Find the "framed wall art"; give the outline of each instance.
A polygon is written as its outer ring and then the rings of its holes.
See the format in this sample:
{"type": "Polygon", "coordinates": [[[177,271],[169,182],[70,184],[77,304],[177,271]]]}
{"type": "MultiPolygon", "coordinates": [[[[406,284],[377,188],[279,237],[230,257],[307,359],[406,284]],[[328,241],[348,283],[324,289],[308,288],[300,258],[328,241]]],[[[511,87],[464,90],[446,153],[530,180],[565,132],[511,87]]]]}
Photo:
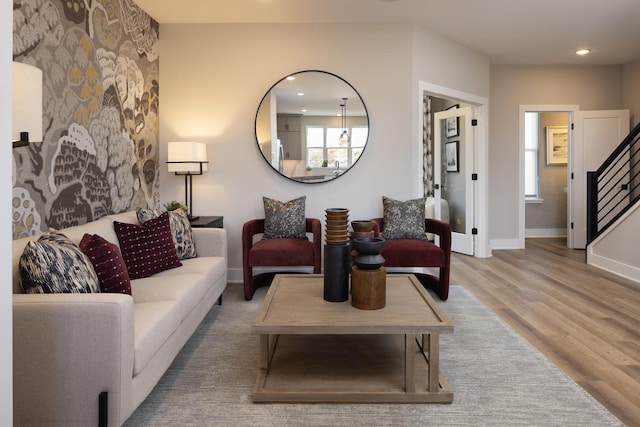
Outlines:
{"type": "Polygon", "coordinates": [[[454,141],[445,143],[445,164],[447,172],[459,172],[459,165],[458,161],[459,155],[459,141],[454,141]]]}
{"type": "Polygon", "coordinates": [[[566,165],[568,161],[568,130],[567,126],[548,126],[546,129],[546,139],[547,161],[547,165],[566,165]]]}
{"type": "MultiPolygon", "coordinates": [[[[452,117],[445,119],[445,134],[446,138],[451,137],[459,136],[458,126],[459,124],[459,117],[452,117]]],[[[456,104],[446,109],[446,110],[455,109],[459,108],[459,104],[456,104]]]]}

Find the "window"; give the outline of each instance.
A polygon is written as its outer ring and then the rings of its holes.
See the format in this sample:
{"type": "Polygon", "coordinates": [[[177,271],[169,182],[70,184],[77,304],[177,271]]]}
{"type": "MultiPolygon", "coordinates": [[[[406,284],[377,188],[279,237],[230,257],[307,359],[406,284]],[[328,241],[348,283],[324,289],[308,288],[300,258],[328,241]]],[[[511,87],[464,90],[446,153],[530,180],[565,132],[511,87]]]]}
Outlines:
{"type": "Polygon", "coordinates": [[[524,154],[525,172],[525,199],[539,199],[539,150],[539,114],[534,112],[525,112],[525,150],[524,154]]]}
{"type": "Polygon", "coordinates": [[[361,155],[367,140],[368,132],[368,127],[350,127],[348,130],[351,136],[350,141],[343,142],[339,139],[343,129],[339,127],[308,126],[306,129],[306,146],[307,154],[306,158],[308,167],[321,167],[325,159],[328,166],[333,167],[339,162],[339,168],[349,168],[361,155]]]}

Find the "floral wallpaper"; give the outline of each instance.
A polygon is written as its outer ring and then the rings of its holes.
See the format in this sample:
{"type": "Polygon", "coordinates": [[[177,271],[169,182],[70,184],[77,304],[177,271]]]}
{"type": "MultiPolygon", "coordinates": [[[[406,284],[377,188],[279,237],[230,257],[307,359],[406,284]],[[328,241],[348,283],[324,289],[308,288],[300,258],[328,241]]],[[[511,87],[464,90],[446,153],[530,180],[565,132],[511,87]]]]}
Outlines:
{"type": "Polygon", "coordinates": [[[108,214],[121,212],[140,207],[155,207],[159,204],[158,183],[158,156],[159,60],[158,56],[159,24],[130,0],[13,0],[13,60],[33,65],[43,70],[43,140],[13,150],[13,239],[28,236],[51,227],[58,229],[88,222],[108,214]]]}

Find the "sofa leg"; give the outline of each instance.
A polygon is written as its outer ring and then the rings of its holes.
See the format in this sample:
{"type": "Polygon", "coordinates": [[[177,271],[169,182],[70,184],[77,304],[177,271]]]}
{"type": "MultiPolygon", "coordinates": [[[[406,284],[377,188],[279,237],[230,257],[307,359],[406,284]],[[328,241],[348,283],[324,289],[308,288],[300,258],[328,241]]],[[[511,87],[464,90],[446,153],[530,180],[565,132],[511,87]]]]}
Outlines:
{"type": "Polygon", "coordinates": [[[99,418],[98,423],[99,427],[107,427],[108,423],[108,392],[101,392],[99,395],[99,418]]]}
{"type": "Polygon", "coordinates": [[[222,305],[222,296],[219,296],[218,300],[217,301],[217,305],[222,305]]]}

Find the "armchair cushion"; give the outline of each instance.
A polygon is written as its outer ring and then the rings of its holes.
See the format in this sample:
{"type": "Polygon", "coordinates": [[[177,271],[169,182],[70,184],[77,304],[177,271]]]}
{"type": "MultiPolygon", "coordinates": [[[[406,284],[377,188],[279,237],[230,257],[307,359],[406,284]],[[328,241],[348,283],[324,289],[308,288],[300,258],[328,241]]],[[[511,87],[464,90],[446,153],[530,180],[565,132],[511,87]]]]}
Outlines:
{"type": "Polygon", "coordinates": [[[385,265],[397,267],[410,267],[421,266],[426,263],[433,267],[445,266],[445,252],[439,247],[429,242],[415,239],[391,239],[385,241],[385,246],[382,255],[385,259],[385,265]]]}
{"type": "Polygon", "coordinates": [[[283,202],[265,197],[263,197],[264,210],[265,212],[264,239],[290,238],[307,240],[306,231],[305,204],[306,195],[286,202],[283,202]]]}
{"type": "Polygon", "coordinates": [[[253,246],[249,254],[249,263],[253,266],[287,266],[314,265],[314,251],[312,242],[308,240],[285,238],[269,239],[257,241],[253,246]]]}
{"type": "Polygon", "coordinates": [[[382,236],[386,239],[409,239],[426,240],[425,221],[425,198],[414,199],[402,202],[388,197],[383,196],[383,209],[384,227],[382,231],[382,236]]]}

